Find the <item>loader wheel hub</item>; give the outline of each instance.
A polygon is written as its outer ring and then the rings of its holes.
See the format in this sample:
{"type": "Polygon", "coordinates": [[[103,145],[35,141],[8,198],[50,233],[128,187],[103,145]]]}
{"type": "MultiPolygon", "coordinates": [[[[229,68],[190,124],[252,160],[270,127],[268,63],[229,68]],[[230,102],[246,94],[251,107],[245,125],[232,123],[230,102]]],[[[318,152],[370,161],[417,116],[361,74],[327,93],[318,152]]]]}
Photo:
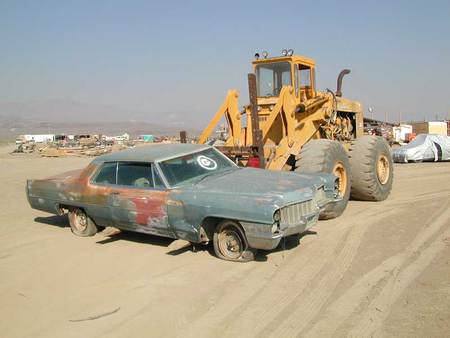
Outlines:
{"type": "Polygon", "coordinates": [[[382,185],[386,184],[389,180],[390,172],[390,167],[389,162],[386,156],[384,155],[380,155],[377,162],[377,177],[379,181],[382,185]]]}
{"type": "Polygon", "coordinates": [[[348,178],[347,176],[347,172],[343,163],[341,162],[337,162],[334,167],[333,170],[333,174],[338,177],[339,181],[339,187],[338,185],[339,194],[342,198],[345,195],[347,186],[347,182],[348,178]]]}

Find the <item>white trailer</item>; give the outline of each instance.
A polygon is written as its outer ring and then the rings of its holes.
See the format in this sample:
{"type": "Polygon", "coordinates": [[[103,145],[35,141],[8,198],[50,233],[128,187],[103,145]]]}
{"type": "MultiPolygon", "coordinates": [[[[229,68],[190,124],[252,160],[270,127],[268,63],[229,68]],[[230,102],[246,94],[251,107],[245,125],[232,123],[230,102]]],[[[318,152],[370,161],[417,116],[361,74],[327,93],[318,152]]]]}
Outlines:
{"type": "Polygon", "coordinates": [[[16,140],[16,144],[24,143],[29,142],[41,143],[54,142],[55,140],[55,134],[29,134],[25,135],[20,135],[16,140]]]}

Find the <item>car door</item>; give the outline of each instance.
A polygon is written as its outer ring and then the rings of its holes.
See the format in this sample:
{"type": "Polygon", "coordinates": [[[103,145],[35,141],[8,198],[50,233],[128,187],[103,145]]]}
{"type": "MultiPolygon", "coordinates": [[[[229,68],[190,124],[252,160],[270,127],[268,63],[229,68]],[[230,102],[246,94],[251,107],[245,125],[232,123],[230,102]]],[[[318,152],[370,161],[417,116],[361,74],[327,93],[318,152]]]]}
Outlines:
{"type": "Polygon", "coordinates": [[[115,187],[117,180],[116,176],[117,172],[117,162],[103,162],[100,166],[88,184],[87,194],[86,192],[81,196],[82,200],[86,206],[89,216],[93,218],[96,224],[102,226],[112,226],[110,202],[112,189],[115,187]]]}
{"type": "Polygon", "coordinates": [[[170,237],[174,237],[168,223],[167,206],[168,191],[163,184],[152,164],[147,162],[119,162],[117,168],[117,184],[113,187],[110,193],[109,203],[111,210],[111,216],[113,225],[119,228],[170,237]]]}

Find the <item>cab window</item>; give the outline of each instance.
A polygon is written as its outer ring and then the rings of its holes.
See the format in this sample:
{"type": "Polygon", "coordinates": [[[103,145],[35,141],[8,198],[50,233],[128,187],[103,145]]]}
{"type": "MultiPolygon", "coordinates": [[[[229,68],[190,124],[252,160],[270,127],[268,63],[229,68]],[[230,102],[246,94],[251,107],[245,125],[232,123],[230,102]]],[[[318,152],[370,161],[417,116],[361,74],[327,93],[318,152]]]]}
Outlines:
{"type": "Polygon", "coordinates": [[[301,88],[311,87],[311,68],[300,65],[299,67],[300,77],[300,84],[301,88]]]}
{"type": "Polygon", "coordinates": [[[291,85],[291,66],[289,62],[274,62],[276,63],[260,64],[256,66],[257,88],[257,97],[265,97],[278,96],[283,86],[287,85],[291,85]]]}
{"type": "Polygon", "coordinates": [[[308,66],[304,66],[306,65],[299,64],[298,67],[299,81],[298,86],[299,84],[299,89],[302,101],[313,98],[312,76],[312,69],[308,66]]]}
{"type": "Polygon", "coordinates": [[[95,183],[104,184],[116,184],[116,180],[117,164],[116,162],[107,162],[109,163],[104,163],[96,176],[94,180],[95,183]]]}

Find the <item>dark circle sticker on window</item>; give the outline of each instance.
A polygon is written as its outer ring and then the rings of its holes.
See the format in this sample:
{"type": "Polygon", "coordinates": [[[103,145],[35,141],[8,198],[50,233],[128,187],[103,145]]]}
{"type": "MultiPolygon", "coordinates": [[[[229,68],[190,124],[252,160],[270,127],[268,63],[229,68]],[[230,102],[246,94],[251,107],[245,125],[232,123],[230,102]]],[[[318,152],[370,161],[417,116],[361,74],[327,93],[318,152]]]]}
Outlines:
{"type": "Polygon", "coordinates": [[[203,155],[201,155],[197,157],[197,163],[203,168],[207,170],[213,170],[217,169],[217,162],[210,158],[203,155]]]}

